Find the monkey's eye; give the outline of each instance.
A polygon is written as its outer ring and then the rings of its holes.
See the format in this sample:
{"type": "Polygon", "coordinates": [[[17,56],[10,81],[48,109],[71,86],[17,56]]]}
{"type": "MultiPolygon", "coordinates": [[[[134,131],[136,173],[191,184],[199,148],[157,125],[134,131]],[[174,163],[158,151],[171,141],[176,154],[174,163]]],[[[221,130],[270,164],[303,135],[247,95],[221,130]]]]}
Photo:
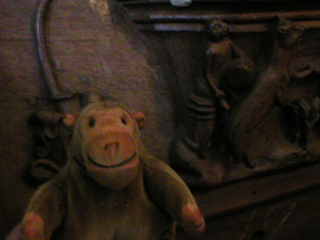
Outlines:
{"type": "Polygon", "coordinates": [[[123,117],[122,116],[121,121],[124,125],[127,125],[127,122],[125,118],[123,117]]]}
{"type": "Polygon", "coordinates": [[[95,125],[95,123],[96,123],[94,118],[92,117],[90,117],[89,121],[89,125],[92,129],[95,125]]]}

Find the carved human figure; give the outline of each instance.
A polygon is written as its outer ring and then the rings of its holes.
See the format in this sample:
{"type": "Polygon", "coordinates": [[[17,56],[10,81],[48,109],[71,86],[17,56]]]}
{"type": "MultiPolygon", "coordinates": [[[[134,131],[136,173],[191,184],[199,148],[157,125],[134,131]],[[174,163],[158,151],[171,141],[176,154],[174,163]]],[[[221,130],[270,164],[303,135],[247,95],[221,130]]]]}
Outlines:
{"type": "Polygon", "coordinates": [[[216,153],[212,153],[212,144],[217,145],[220,141],[219,137],[221,128],[217,126],[222,122],[218,120],[225,120],[230,107],[226,99],[225,92],[219,87],[228,85],[234,88],[244,88],[250,85],[252,81],[253,64],[237,46],[228,38],[229,26],[219,19],[215,19],[208,22],[205,28],[206,35],[209,41],[205,54],[205,62],[199,79],[195,79],[195,85],[192,92],[189,96],[189,101],[187,113],[189,118],[182,124],[182,136],[176,140],[175,152],[172,164],[191,169],[203,176],[202,181],[212,182],[218,180],[222,175],[222,165],[218,164],[209,167],[207,162],[198,160],[205,160],[212,159],[215,154],[221,150],[223,146],[216,147],[217,149],[216,153]]]}
{"type": "MultiPolygon", "coordinates": [[[[253,137],[256,136],[255,130],[277,105],[285,99],[288,87],[291,77],[291,52],[296,43],[300,41],[305,29],[304,27],[296,24],[289,20],[276,17],[277,22],[271,32],[272,40],[268,42],[269,46],[264,57],[264,61],[261,73],[254,88],[237,112],[231,122],[231,126],[229,130],[229,138],[235,157],[238,161],[243,161],[248,167],[255,167],[257,164],[256,160],[259,154],[254,147],[253,137]]],[[[305,75],[301,71],[300,74],[305,75]]]]}

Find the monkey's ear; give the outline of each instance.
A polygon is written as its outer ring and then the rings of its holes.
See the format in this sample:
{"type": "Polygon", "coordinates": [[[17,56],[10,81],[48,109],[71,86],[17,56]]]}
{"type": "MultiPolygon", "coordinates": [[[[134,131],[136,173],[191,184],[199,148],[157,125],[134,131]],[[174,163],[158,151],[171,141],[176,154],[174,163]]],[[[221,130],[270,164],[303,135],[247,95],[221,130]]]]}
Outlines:
{"type": "Polygon", "coordinates": [[[71,126],[75,125],[76,121],[76,118],[72,115],[68,113],[66,113],[63,118],[62,120],[63,124],[67,127],[73,127],[71,126]]]}
{"type": "Polygon", "coordinates": [[[143,112],[139,111],[140,112],[133,113],[133,115],[137,122],[140,129],[142,129],[146,124],[147,119],[146,118],[145,114],[143,112]]]}

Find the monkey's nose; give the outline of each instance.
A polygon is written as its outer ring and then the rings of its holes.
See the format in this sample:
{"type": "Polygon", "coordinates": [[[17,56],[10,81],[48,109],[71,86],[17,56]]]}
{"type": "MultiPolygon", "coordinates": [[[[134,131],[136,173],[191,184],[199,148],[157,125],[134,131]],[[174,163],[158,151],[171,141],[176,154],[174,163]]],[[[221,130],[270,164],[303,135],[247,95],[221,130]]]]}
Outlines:
{"type": "Polygon", "coordinates": [[[113,143],[109,143],[105,145],[105,150],[109,150],[109,148],[114,148],[118,149],[119,147],[119,143],[117,142],[113,143]]]}
{"type": "Polygon", "coordinates": [[[119,144],[120,146],[119,142],[110,142],[112,143],[107,143],[104,148],[107,153],[108,159],[111,161],[109,162],[113,162],[114,159],[118,156],[119,150],[119,144]]]}

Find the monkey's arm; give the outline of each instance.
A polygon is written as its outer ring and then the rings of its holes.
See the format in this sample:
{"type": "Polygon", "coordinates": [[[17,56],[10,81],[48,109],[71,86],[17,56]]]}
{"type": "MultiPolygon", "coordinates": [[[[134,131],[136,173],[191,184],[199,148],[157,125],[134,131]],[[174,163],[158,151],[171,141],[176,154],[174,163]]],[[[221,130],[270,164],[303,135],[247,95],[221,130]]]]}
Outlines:
{"type": "Polygon", "coordinates": [[[66,211],[66,205],[61,190],[50,181],[38,189],[35,194],[32,198],[27,209],[22,222],[22,239],[31,240],[49,240],[51,237],[53,232],[61,223],[63,218],[66,211]]]}
{"type": "Polygon", "coordinates": [[[150,158],[144,161],[145,165],[144,178],[145,176],[145,182],[150,198],[166,211],[170,213],[174,220],[178,222],[188,233],[196,235],[204,231],[205,227],[205,222],[193,196],[189,189],[177,173],[164,163],[156,159],[150,158]]]}

